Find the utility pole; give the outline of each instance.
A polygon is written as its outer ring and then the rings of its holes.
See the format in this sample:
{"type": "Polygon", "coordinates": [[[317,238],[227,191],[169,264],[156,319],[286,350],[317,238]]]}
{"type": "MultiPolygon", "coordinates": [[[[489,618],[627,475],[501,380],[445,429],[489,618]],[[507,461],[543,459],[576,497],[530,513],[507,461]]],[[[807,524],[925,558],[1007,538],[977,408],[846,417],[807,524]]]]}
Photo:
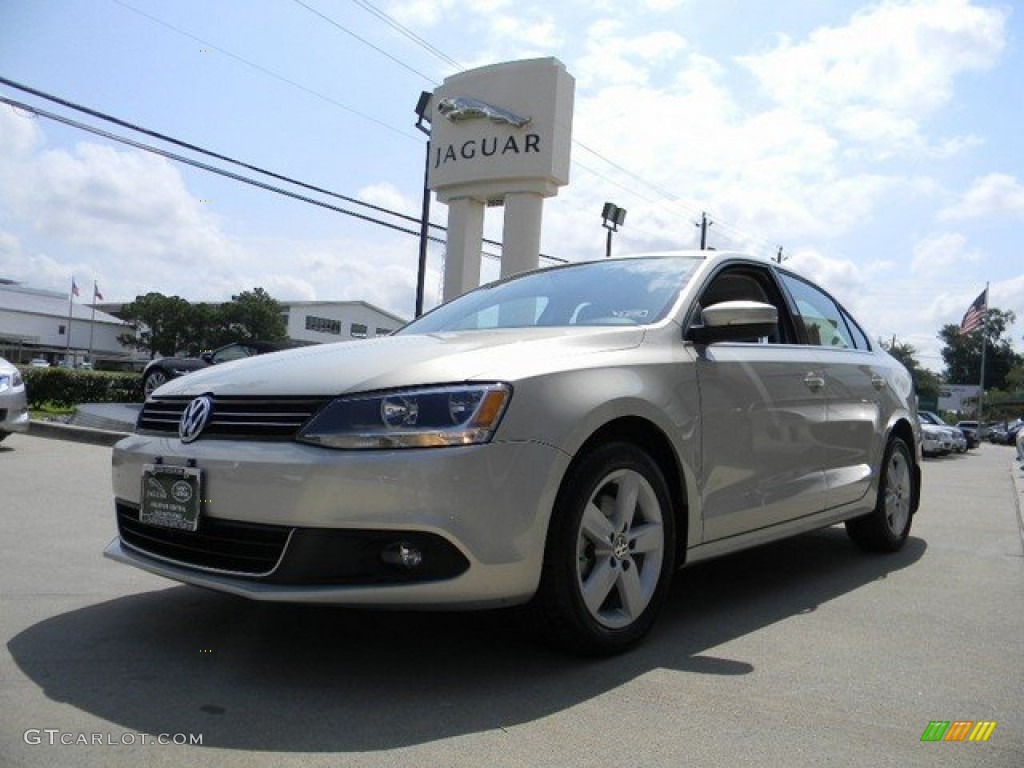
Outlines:
{"type": "Polygon", "coordinates": [[[707,228],[714,223],[708,220],[706,212],[702,212],[701,222],[694,224],[701,229],[700,250],[707,250],[707,228]]]}
{"type": "Polygon", "coordinates": [[[779,245],[775,261],[780,264],[784,261],[783,251],[783,247],[779,245]]]}

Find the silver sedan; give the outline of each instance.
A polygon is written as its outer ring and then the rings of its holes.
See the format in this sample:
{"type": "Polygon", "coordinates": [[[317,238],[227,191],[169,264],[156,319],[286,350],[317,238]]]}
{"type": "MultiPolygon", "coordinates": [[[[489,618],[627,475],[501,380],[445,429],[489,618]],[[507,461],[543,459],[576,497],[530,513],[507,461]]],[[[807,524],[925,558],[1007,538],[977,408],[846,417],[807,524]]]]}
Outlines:
{"type": "Polygon", "coordinates": [[[825,291],[777,264],[732,254],[697,252],[605,260],[541,270],[480,288],[432,311],[390,337],[298,349],[216,366],[169,383],[147,399],[135,434],[114,447],[113,484],[119,535],[105,551],[109,557],[173,579],[260,600],[422,608],[524,606],[540,632],[562,647],[589,654],[615,653],[634,645],[651,627],[676,568],[843,521],[853,541],[867,550],[896,551],[907,538],[920,493],[920,437],[909,373],[868,338],[848,312],[825,291]]]}

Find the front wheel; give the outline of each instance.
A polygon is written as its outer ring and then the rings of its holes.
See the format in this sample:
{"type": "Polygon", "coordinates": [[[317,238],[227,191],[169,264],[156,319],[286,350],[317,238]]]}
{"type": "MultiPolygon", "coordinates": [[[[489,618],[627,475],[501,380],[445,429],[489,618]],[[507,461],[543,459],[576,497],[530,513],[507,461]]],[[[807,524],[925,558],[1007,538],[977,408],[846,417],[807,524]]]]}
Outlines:
{"type": "Polygon", "coordinates": [[[846,522],[846,530],[851,539],[862,549],[880,552],[896,552],[902,547],[910,532],[915,494],[915,476],[910,451],[902,438],[892,437],[886,447],[880,475],[880,485],[876,507],[869,515],[846,522]]]}
{"type": "Polygon", "coordinates": [[[531,608],[541,634],[557,646],[583,655],[606,655],[624,651],[636,644],[649,630],[664,599],[674,567],[675,534],[674,519],[667,485],[656,463],[644,451],[629,443],[612,443],[590,452],[570,471],[559,494],[550,525],[540,586],[531,608]]]}
{"type": "Polygon", "coordinates": [[[144,377],[143,388],[144,396],[147,398],[158,388],[168,381],[166,373],[158,368],[155,368],[144,377]]]}

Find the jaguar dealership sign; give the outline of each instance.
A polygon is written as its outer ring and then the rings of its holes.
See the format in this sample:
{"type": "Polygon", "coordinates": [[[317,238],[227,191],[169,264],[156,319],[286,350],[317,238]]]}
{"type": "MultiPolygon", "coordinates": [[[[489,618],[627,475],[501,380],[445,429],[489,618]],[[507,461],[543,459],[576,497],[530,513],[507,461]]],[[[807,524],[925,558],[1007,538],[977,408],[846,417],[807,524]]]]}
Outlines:
{"type": "Polygon", "coordinates": [[[428,185],[449,208],[449,220],[444,299],[452,298],[478,285],[484,212],[487,206],[504,206],[502,273],[503,277],[538,266],[543,199],[555,195],[569,180],[571,133],[575,82],[562,63],[552,57],[490,65],[451,76],[433,93],[429,107],[431,130],[428,185]]]}

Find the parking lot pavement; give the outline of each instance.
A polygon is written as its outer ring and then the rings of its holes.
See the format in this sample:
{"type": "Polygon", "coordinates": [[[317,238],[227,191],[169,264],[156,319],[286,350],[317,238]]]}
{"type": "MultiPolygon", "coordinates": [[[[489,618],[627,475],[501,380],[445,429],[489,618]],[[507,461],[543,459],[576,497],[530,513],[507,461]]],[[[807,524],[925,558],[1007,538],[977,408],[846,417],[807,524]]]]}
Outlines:
{"type": "Polygon", "coordinates": [[[905,551],[891,556],[864,556],[837,527],[693,568],[679,575],[663,617],[646,643],[630,655],[599,661],[579,661],[540,648],[508,612],[452,614],[377,613],[257,604],[174,584],[103,559],[100,553],[115,531],[109,495],[109,448],[15,434],[0,447],[4,550],[0,563],[0,630],[6,645],[0,661],[0,766],[45,766],[613,766],[1024,766],[1024,563],[1011,449],[986,445],[968,455],[925,462],[924,503],[905,551]],[[986,742],[921,742],[933,721],[996,722],[986,742]],[[163,733],[169,741],[202,739],[202,746],[149,744],[163,733]]]}

